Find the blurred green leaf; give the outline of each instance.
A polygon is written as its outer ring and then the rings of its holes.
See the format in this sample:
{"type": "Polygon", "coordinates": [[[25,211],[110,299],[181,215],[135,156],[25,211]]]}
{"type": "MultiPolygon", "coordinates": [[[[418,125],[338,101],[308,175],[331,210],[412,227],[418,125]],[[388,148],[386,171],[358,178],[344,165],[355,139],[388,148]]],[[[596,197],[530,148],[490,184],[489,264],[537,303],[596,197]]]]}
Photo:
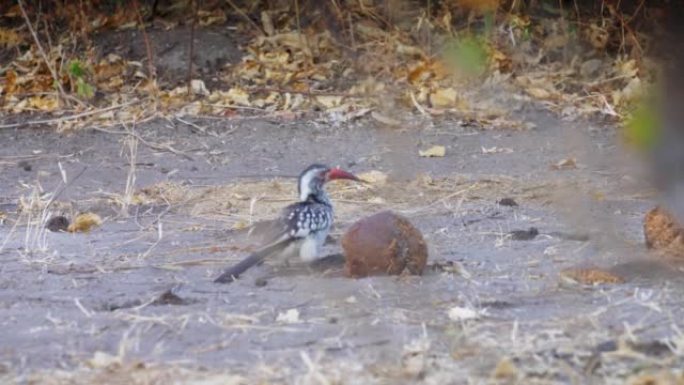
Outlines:
{"type": "Polygon", "coordinates": [[[446,59],[453,65],[467,74],[473,76],[482,75],[486,69],[489,56],[486,47],[486,43],[481,39],[473,37],[465,37],[453,41],[447,44],[445,51],[446,59]]]}
{"type": "Polygon", "coordinates": [[[653,103],[641,102],[635,110],[629,117],[626,122],[626,136],[628,140],[639,148],[645,150],[651,149],[658,139],[661,121],[656,107],[653,103]]]}
{"type": "Polygon", "coordinates": [[[93,97],[94,95],[94,87],[86,82],[81,78],[79,77],[77,80],[77,86],[76,91],[79,96],[85,98],[89,99],[93,97]]]}
{"type": "Polygon", "coordinates": [[[495,27],[495,16],[494,12],[487,12],[484,16],[484,30],[486,35],[488,36],[494,31],[495,27]]]}
{"type": "Polygon", "coordinates": [[[82,64],[79,60],[71,60],[69,64],[68,71],[69,69],[69,74],[73,77],[79,78],[84,77],[86,72],[82,64]]]}

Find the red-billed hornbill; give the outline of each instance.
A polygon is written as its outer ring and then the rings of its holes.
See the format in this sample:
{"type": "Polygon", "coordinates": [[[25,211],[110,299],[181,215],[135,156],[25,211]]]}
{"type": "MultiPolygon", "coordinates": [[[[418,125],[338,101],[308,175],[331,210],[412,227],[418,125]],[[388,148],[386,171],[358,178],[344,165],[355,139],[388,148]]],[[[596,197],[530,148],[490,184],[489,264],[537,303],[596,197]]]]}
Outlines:
{"type": "Polygon", "coordinates": [[[277,255],[286,259],[298,255],[304,262],[312,262],[319,258],[319,254],[333,223],[333,206],[325,190],[325,184],[329,181],[337,179],[346,179],[360,181],[356,176],[339,168],[332,168],[319,164],[313,164],[305,169],[298,178],[299,201],[284,208],[280,216],[276,221],[277,232],[266,245],[235,265],[229,268],[213,282],[226,283],[234,281],[245,271],[266,258],[277,255]]]}

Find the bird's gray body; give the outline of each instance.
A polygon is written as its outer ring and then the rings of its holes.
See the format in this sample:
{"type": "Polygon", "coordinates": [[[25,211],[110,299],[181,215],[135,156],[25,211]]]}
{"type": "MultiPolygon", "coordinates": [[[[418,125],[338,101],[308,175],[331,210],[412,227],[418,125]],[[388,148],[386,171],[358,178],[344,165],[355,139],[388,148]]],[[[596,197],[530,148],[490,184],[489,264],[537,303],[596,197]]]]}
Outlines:
{"type": "Polygon", "coordinates": [[[246,270],[268,258],[275,258],[287,260],[298,257],[302,260],[309,263],[321,258],[321,251],[333,223],[333,207],[323,187],[326,181],[325,176],[330,169],[321,165],[312,165],[302,172],[299,178],[298,188],[300,201],[285,207],[278,219],[274,223],[271,236],[264,246],[237,264],[229,268],[215,281],[220,283],[231,282],[246,270]]]}

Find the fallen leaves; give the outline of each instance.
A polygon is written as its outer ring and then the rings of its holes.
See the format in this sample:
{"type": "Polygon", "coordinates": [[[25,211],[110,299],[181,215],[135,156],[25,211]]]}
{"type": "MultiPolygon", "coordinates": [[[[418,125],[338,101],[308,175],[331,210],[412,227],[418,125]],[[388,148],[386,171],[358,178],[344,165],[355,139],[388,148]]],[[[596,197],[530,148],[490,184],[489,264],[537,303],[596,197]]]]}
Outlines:
{"type": "Polygon", "coordinates": [[[122,360],[120,356],[115,356],[105,352],[101,351],[96,351],[91,359],[86,360],[86,364],[90,367],[96,369],[102,368],[113,369],[120,367],[122,364],[122,360]]]}
{"type": "Polygon", "coordinates": [[[594,48],[598,50],[604,50],[609,40],[610,32],[604,28],[601,27],[595,23],[591,23],[585,30],[585,32],[587,39],[594,48]]]}
{"type": "Polygon", "coordinates": [[[357,175],[362,180],[375,185],[382,185],[386,184],[388,176],[383,172],[376,170],[372,170],[367,172],[361,173],[357,175]]]}
{"type": "Polygon", "coordinates": [[[450,320],[455,321],[466,321],[479,319],[482,316],[482,312],[472,308],[468,307],[462,307],[456,306],[449,309],[447,314],[450,320]]]}
{"type": "Polygon", "coordinates": [[[499,361],[496,366],[492,372],[492,378],[499,380],[507,380],[512,381],[516,379],[519,375],[519,370],[509,357],[505,357],[499,361]]]}
{"type": "Polygon", "coordinates": [[[381,113],[376,111],[372,111],[371,113],[371,117],[377,121],[385,125],[393,127],[397,127],[401,125],[401,122],[393,118],[387,116],[381,113]]]}
{"type": "Polygon", "coordinates": [[[300,314],[298,310],[294,308],[278,313],[278,314],[276,318],[276,322],[286,324],[292,324],[299,323],[300,321],[300,314]]]}
{"type": "Polygon", "coordinates": [[[541,99],[549,99],[552,95],[551,91],[548,90],[543,88],[537,87],[530,87],[525,89],[526,92],[530,95],[536,98],[541,99]]]}
{"type": "Polygon", "coordinates": [[[190,83],[191,92],[196,95],[201,95],[206,96],[210,94],[206,87],[205,83],[200,79],[192,79],[190,83]]]}
{"type": "Polygon", "coordinates": [[[571,268],[562,270],[560,274],[561,279],[565,281],[587,285],[612,284],[617,284],[625,282],[624,278],[606,270],[595,268],[571,268]]]}
{"type": "Polygon", "coordinates": [[[513,149],[509,148],[503,148],[495,146],[487,148],[488,147],[481,147],[482,153],[485,154],[508,153],[513,153],[514,151],[513,149]]]}
{"type": "Polygon", "coordinates": [[[0,28],[0,47],[11,48],[15,47],[23,42],[23,38],[14,30],[6,28],[0,28]]]}
{"type": "Polygon", "coordinates": [[[577,167],[577,163],[576,158],[566,158],[559,161],[552,165],[550,166],[554,170],[567,170],[576,169],[577,167]]]}
{"type": "Polygon", "coordinates": [[[516,77],[515,82],[518,86],[522,87],[527,94],[537,99],[555,101],[561,100],[562,96],[556,88],[556,78],[563,75],[557,73],[551,74],[540,71],[534,71],[516,77]]]}
{"type": "Polygon", "coordinates": [[[419,156],[424,157],[444,157],[446,154],[446,148],[443,146],[439,145],[435,145],[425,150],[419,150],[419,156]]]}
{"type": "Polygon", "coordinates": [[[458,95],[456,90],[451,87],[449,88],[445,88],[439,89],[434,92],[430,95],[430,100],[431,104],[435,107],[442,108],[455,107],[458,95]]]}
{"type": "Polygon", "coordinates": [[[67,231],[72,233],[79,232],[85,233],[89,232],[94,228],[99,226],[102,224],[102,220],[99,215],[91,212],[83,213],[76,216],[71,224],[68,226],[67,231]]]}
{"type": "MultiPolygon", "coordinates": [[[[90,51],[69,56],[69,41],[49,47],[45,61],[34,47],[27,50],[6,67],[4,82],[0,82],[5,107],[13,113],[37,111],[55,113],[66,105],[54,89],[57,84],[70,91],[81,101],[96,99],[97,105],[120,105],[134,98],[146,99],[146,103],[161,102],[153,109],[162,113],[205,114],[231,118],[250,112],[281,112],[317,111],[331,117],[336,125],[367,115],[385,126],[398,127],[404,123],[393,114],[378,112],[398,108],[412,109],[429,118],[451,115],[478,122],[475,127],[506,129],[526,128],[526,124],[509,120],[507,108],[497,110],[484,106],[474,96],[479,90],[474,84],[505,86],[508,92],[521,91],[517,97],[537,100],[566,117],[600,114],[621,118],[642,95],[645,86],[651,83],[649,61],[629,56],[597,59],[594,50],[579,51],[569,62],[558,53],[583,41],[596,49],[604,49],[615,41],[610,25],[602,20],[586,20],[578,33],[571,33],[567,20],[534,21],[523,14],[511,13],[494,18],[511,33],[504,38],[466,33],[455,30],[457,15],[446,9],[427,22],[446,33],[439,36],[444,43],[437,55],[416,42],[401,27],[389,28],[370,15],[366,5],[351,2],[338,10],[351,20],[355,60],[349,61],[341,47],[349,45],[334,31],[319,26],[301,28],[290,7],[250,9],[250,27],[264,32],[245,43],[242,59],[224,66],[212,80],[196,78],[188,85],[160,84],[141,62],[109,53],[97,58],[90,51]],[[70,73],[63,63],[80,63],[78,74],[70,73]],[[46,68],[50,66],[60,69],[56,80],[46,68]]],[[[93,7],[82,10],[68,3],[55,11],[62,17],[82,16],[73,21],[81,33],[112,27],[119,29],[139,28],[137,12],[129,7],[116,7],[114,12],[104,13],[93,7]]],[[[226,23],[226,10],[216,7],[199,8],[197,13],[199,27],[226,23]]],[[[0,28],[0,46],[21,47],[27,36],[20,30],[0,28]]],[[[459,4],[479,15],[486,14],[500,5],[498,0],[477,1],[459,0],[459,4]]],[[[179,25],[179,20],[159,20],[158,24],[167,29],[179,25]]],[[[627,31],[624,44],[639,44],[632,31],[627,31]]],[[[144,106],[128,106],[127,116],[137,116],[144,106]]],[[[609,16],[615,23],[620,17],[613,8],[609,16]]],[[[101,119],[115,120],[120,117],[110,115],[101,119]]]]}
{"type": "Polygon", "coordinates": [[[227,92],[218,91],[211,93],[208,99],[210,102],[215,103],[221,102],[228,106],[234,105],[241,106],[249,106],[251,105],[249,93],[244,89],[240,87],[231,87],[227,92]]]}
{"type": "Polygon", "coordinates": [[[647,213],[644,219],[643,228],[646,246],[667,256],[680,259],[684,258],[684,228],[674,216],[666,210],[660,207],[655,207],[647,213]]]}

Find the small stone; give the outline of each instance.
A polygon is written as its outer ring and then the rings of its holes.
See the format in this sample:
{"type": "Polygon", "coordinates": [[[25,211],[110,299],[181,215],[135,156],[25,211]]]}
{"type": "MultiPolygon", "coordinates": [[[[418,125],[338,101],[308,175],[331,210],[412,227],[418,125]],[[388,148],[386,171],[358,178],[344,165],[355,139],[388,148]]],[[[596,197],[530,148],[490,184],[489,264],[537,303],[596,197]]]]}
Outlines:
{"type": "Polygon", "coordinates": [[[46,228],[50,231],[55,232],[66,232],[70,224],[68,219],[66,217],[59,215],[61,216],[56,216],[52,217],[48,220],[46,224],[46,228]]]}
{"type": "Polygon", "coordinates": [[[171,290],[167,290],[158,297],[151,303],[154,305],[183,305],[187,304],[187,301],[180,297],[171,290]]]}
{"type": "Polygon", "coordinates": [[[345,253],[345,273],[351,277],[363,277],[371,275],[397,275],[407,273],[421,275],[427,262],[428,253],[427,246],[421,233],[404,217],[389,211],[384,211],[379,213],[363,218],[352,225],[344,235],[341,242],[345,253]]]}
{"type": "Polygon", "coordinates": [[[510,232],[511,238],[513,240],[525,241],[534,239],[539,233],[538,229],[534,227],[531,227],[527,230],[515,230],[510,232]]]}
{"type": "Polygon", "coordinates": [[[24,160],[21,161],[17,163],[18,166],[25,171],[28,172],[32,171],[32,165],[28,162],[24,160]]]}
{"type": "Polygon", "coordinates": [[[516,201],[512,198],[504,198],[500,200],[497,203],[502,206],[517,207],[518,205],[516,201]]]}

